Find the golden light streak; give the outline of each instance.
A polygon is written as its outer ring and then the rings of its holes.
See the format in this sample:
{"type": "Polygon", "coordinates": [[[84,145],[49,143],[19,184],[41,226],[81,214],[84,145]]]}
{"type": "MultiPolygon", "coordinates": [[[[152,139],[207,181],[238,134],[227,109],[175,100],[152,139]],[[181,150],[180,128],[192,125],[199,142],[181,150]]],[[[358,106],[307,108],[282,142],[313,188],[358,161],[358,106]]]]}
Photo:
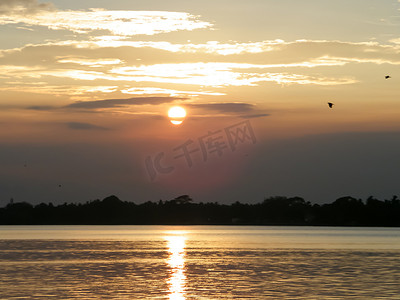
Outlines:
{"type": "Polygon", "coordinates": [[[169,256],[167,262],[170,268],[170,276],[167,283],[169,287],[168,296],[170,300],[182,300],[186,299],[185,294],[186,279],[185,270],[185,242],[186,238],[182,235],[176,235],[172,236],[166,236],[169,256]]]}

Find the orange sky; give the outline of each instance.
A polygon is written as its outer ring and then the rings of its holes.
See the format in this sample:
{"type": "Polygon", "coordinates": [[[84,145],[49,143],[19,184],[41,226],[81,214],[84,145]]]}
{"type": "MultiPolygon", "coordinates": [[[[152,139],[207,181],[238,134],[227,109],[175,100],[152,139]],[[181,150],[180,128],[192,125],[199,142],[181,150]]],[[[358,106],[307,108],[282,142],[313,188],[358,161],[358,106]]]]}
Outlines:
{"type": "Polygon", "coordinates": [[[372,195],[387,197],[398,192],[398,134],[400,127],[400,68],[399,1],[297,1],[190,1],[67,1],[5,0],[0,3],[0,109],[0,202],[5,205],[12,196],[17,201],[85,201],[115,193],[125,200],[142,201],[172,198],[181,194],[189,194],[197,201],[262,201],[263,197],[277,195],[298,195],[312,201],[325,202],[347,194],[357,197],[372,195]],[[237,124],[247,124],[254,131],[256,142],[245,139],[234,152],[228,146],[226,129],[237,124]],[[193,166],[188,166],[186,160],[174,158],[174,149],[190,140],[199,150],[193,156],[193,166]],[[163,163],[174,169],[151,178],[145,158],[154,159],[159,153],[164,153],[163,163]],[[168,108],[177,104],[187,110],[187,117],[180,126],[171,125],[167,116],[168,108]],[[203,153],[214,150],[216,140],[228,147],[210,153],[206,160],[203,153]],[[208,143],[202,148],[200,142],[203,135],[208,143]],[[333,108],[329,109],[326,102],[334,102],[333,108]]]}

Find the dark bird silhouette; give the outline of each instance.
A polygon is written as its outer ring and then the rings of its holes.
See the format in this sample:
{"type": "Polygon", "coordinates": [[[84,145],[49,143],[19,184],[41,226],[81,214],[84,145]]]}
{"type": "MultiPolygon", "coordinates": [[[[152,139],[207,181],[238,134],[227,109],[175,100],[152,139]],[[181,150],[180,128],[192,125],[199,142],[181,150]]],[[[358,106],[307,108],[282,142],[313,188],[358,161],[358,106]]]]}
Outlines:
{"type": "Polygon", "coordinates": [[[61,183],[60,185],[57,186],[60,187],[61,187],[61,183]]]}
{"type": "Polygon", "coordinates": [[[330,108],[332,108],[334,104],[335,103],[328,102],[329,109],[330,108]]]}
{"type": "Polygon", "coordinates": [[[386,74],[385,79],[388,79],[392,77],[388,75],[387,75],[386,74]]]}

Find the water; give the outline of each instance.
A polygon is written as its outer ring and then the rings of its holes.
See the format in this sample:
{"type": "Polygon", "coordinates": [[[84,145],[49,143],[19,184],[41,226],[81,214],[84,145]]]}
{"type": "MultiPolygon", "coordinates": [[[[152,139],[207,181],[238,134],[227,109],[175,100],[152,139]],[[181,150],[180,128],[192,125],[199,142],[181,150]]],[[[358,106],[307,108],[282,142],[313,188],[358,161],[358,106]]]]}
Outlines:
{"type": "Polygon", "coordinates": [[[400,228],[337,228],[301,227],[202,226],[0,226],[0,299],[361,299],[400,299],[400,228]]]}

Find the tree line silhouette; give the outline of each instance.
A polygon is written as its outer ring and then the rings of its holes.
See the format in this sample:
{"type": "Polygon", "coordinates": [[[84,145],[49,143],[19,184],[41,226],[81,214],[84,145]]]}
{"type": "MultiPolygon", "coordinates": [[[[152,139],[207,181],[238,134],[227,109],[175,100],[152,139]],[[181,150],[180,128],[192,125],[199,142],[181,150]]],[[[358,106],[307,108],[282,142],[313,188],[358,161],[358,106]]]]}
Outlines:
{"type": "Polygon", "coordinates": [[[10,203],[0,209],[0,225],[66,225],[70,224],[83,225],[89,224],[106,225],[222,225],[301,225],[324,226],[380,226],[395,227],[400,226],[400,201],[396,195],[389,200],[379,200],[373,197],[368,197],[365,201],[348,196],[340,198],[329,204],[312,204],[300,197],[287,197],[279,196],[266,198],[261,203],[251,204],[245,204],[238,202],[232,204],[206,203],[194,203],[188,195],[183,195],[171,200],[136,204],[128,201],[122,201],[117,197],[113,195],[101,200],[89,201],[83,204],[66,203],[56,206],[51,203],[47,204],[43,203],[34,206],[26,202],[10,203]]]}

